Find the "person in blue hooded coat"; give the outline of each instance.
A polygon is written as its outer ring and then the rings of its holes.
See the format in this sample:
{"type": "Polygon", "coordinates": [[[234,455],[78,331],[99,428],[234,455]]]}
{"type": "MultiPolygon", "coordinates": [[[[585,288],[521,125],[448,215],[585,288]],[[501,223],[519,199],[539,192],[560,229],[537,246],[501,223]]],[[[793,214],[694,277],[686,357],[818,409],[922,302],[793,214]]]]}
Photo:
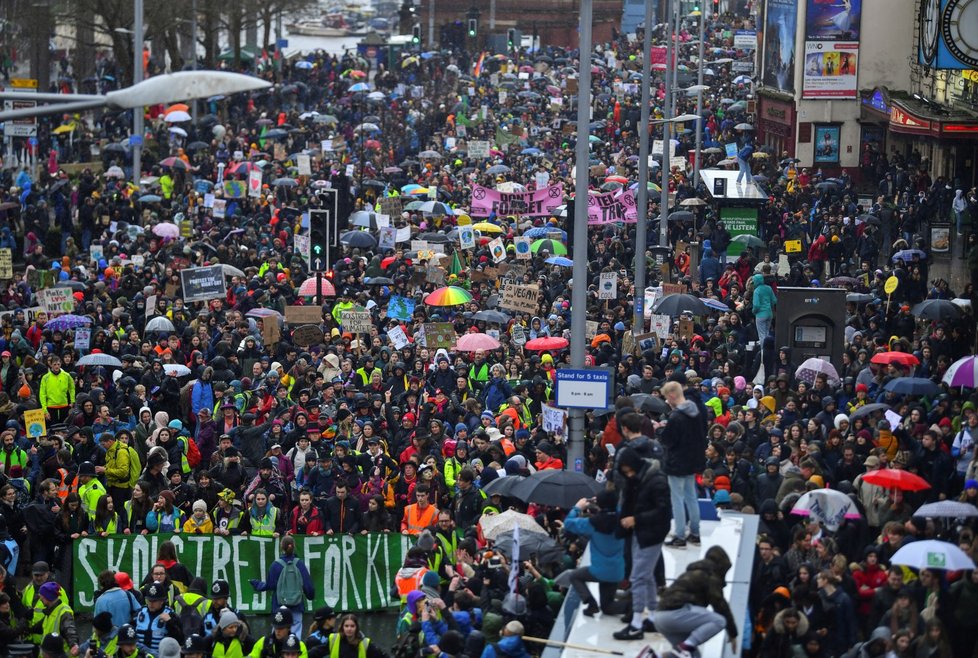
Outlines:
{"type": "Polygon", "coordinates": [[[625,579],[624,558],[625,541],[617,531],[619,520],[616,493],[606,490],[600,492],[595,499],[596,507],[586,499],[580,499],[564,520],[564,530],[569,533],[589,538],[590,556],[590,565],[580,567],[568,572],[568,582],[587,605],[583,612],[587,616],[592,616],[600,610],[608,614],[613,614],[615,591],[618,583],[625,579]],[[590,592],[586,582],[599,582],[600,607],[590,592]]]}
{"type": "Polygon", "coordinates": [[[509,622],[504,626],[500,640],[494,644],[487,644],[481,654],[481,658],[530,658],[530,655],[525,646],[522,637],[524,632],[524,628],[521,622],[514,620],[509,622]]]}

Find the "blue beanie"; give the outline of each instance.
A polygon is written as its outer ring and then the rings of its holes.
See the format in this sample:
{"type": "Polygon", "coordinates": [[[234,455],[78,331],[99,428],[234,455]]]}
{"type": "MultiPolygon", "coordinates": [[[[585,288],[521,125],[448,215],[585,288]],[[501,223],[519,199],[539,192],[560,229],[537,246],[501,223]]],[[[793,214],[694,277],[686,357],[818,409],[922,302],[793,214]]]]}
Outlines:
{"type": "Polygon", "coordinates": [[[530,434],[529,430],[525,428],[519,428],[515,433],[515,439],[529,438],[530,434]]]}
{"type": "Polygon", "coordinates": [[[455,426],[454,430],[456,433],[460,431],[466,431],[468,430],[468,426],[464,423],[459,423],[455,426]]]}

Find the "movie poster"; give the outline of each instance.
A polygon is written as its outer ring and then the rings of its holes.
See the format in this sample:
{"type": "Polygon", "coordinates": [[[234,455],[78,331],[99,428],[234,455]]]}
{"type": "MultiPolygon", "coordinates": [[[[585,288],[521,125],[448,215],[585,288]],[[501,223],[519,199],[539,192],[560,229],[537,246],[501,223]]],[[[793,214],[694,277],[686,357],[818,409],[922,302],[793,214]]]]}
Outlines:
{"type": "Polygon", "coordinates": [[[796,53],[795,46],[797,31],[798,0],[767,0],[765,18],[762,84],[789,93],[794,93],[794,82],[793,77],[796,53]]]}

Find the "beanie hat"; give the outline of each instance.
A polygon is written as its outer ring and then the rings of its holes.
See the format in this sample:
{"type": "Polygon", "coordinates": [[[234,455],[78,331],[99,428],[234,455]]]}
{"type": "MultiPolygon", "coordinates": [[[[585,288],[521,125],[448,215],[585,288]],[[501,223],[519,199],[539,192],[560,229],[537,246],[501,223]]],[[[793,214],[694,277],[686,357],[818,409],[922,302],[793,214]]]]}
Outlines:
{"type": "Polygon", "coordinates": [[[713,500],[713,504],[729,504],[731,501],[730,493],[725,489],[719,489],[714,493],[713,500]]]}
{"type": "Polygon", "coordinates": [[[974,488],[978,488],[978,480],[972,479],[970,479],[965,481],[965,489],[974,488]]]}
{"type": "Polygon", "coordinates": [[[198,499],[194,503],[192,508],[194,512],[201,511],[206,512],[207,508],[206,501],[198,499]]]}
{"type": "Polygon", "coordinates": [[[181,654],[181,645],[177,640],[171,637],[164,637],[160,642],[158,649],[158,658],[179,658],[181,654]]]}
{"type": "Polygon", "coordinates": [[[860,392],[868,393],[868,388],[866,384],[860,383],[856,385],[855,390],[857,393],[860,392]]]}
{"type": "Polygon", "coordinates": [[[92,625],[94,629],[102,633],[106,633],[112,630],[113,625],[112,620],[112,614],[108,611],[103,611],[93,617],[92,621],[92,625]]]}
{"type": "Polygon", "coordinates": [[[840,413],[834,417],[834,426],[836,429],[840,429],[843,422],[849,422],[848,415],[840,413]]]}
{"type": "Polygon", "coordinates": [[[57,582],[44,582],[38,590],[39,595],[43,598],[50,601],[54,601],[58,599],[60,592],[60,587],[57,582]]]}
{"type": "Polygon", "coordinates": [[[218,626],[221,630],[239,622],[237,615],[229,609],[224,609],[220,616],[218,626]]]}

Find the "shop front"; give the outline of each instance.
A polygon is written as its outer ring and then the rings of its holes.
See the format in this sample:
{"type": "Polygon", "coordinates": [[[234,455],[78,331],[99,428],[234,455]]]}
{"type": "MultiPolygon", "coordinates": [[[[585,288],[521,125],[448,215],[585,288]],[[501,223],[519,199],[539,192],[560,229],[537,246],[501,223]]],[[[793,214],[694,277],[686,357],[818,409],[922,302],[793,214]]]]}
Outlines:
{"type": "Polygon", "coordinates": [[[761,89],[758,93],[758,107],[757,138],[761,144],[772,148],[779,158],[785,153],[790,157],[795,157],[796,137],[796,109],[793,99],[773,95],[761,89]]]}

